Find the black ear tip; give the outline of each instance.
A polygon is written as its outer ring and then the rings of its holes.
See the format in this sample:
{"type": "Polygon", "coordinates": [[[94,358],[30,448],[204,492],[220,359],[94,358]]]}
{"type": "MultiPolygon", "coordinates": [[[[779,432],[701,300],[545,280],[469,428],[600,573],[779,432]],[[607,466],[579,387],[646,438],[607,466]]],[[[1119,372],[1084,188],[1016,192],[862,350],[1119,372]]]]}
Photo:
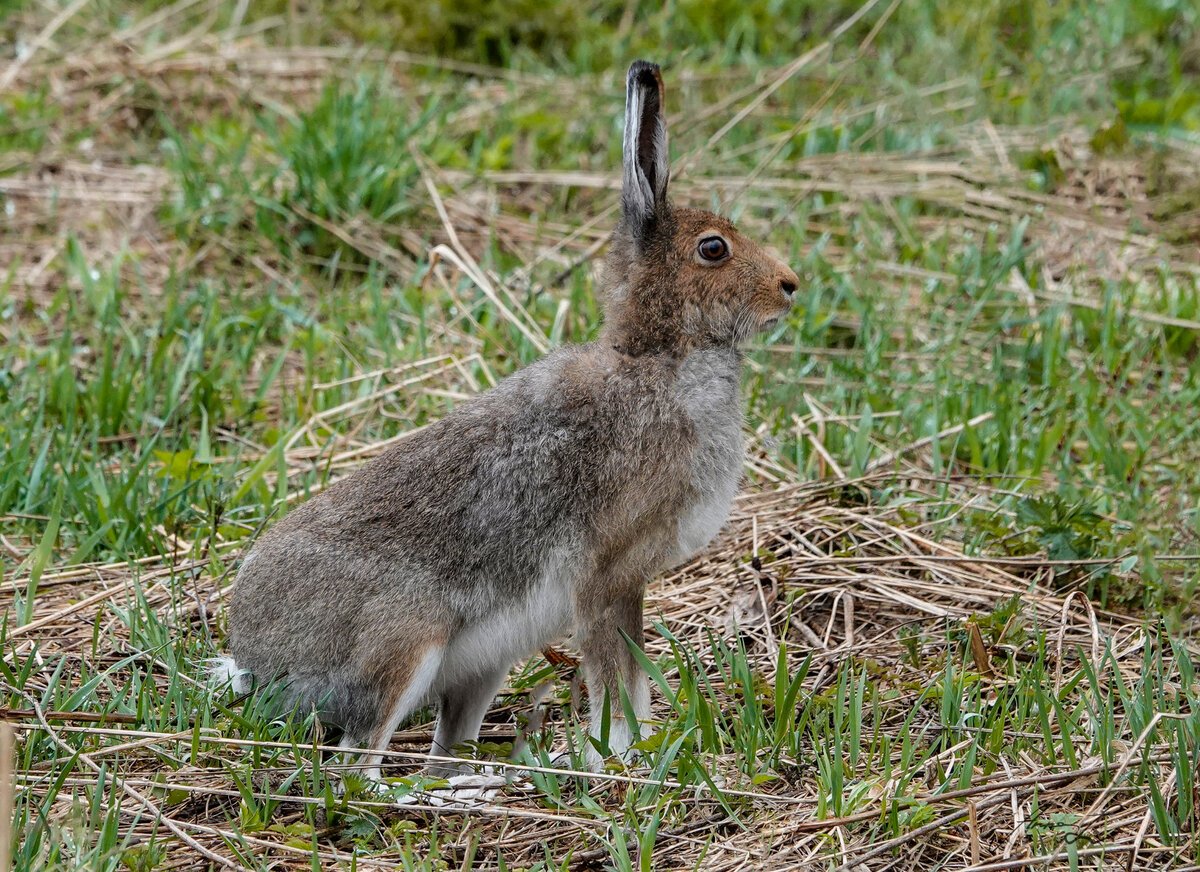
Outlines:
{"type": "Polygon", "coordinates": [[[643,86],[657,88],[661,82],[660,67],[656,64],[643,60],[635,60],[628,69],[627,79],[630,85],[639,84],[643,86]]]}

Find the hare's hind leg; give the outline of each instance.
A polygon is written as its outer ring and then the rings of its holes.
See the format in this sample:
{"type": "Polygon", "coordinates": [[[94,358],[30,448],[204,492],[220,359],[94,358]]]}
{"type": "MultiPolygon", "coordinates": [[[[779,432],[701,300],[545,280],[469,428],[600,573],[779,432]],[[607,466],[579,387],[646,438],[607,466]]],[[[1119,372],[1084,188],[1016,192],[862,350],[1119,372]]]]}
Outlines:
{"type": "Polygon", "coordinates": [[[431,686],[436,678],[444,652],[444,645],[434,645],[421,650],[415,650],[412,656],[402,663],[395,663],[390,671],[389,705],[380,712],[380,719],[365,735],[365,746],[372,750],[362,758],[365,778],[377,782],[382,782],[381,762],[392,736],[401,722],[428,698],[431,686]]]}
{"type": "MultiPolygon", "coordinates": [[[[482,721],[496,694],[507,675],[508,669],[506,665],[475,675],[456,679],[452,684],[441,689],[439,704],[439,712],[430,755],[443,757],[454,756],[454,748],[464,741],[477,741],[482,721]]],[[[465,764],[458,765],[442,762],[432,762],[428,768],[432,773],[443,775],[456,774],[466,768],[465,764]]]]}
{"type": "MultiPolygon", "coordinates": [[[[636,590],[627,589],[606,602],[580,601],[579,606],[580,649],[583,656],[583,670],[589,696],[589,727],[591,736],[602,742],[603,708],[607,699],[609,719],[607,745],[612,754],[625,757],[632,742],[636,726],[628,723],[621,693],[626,694],[637,721],[648,720],[650,712],[649,687],[645,676],[625,637],[641,647],[643,643],[643,591],[639,585],[636,590]]],[[[589,745],[587,756],[589,767],[594,770],[599,769],[603,756],[589,745]]],[[[597,585],[590,590],[611,593],[611,588],[597,585]]]]}

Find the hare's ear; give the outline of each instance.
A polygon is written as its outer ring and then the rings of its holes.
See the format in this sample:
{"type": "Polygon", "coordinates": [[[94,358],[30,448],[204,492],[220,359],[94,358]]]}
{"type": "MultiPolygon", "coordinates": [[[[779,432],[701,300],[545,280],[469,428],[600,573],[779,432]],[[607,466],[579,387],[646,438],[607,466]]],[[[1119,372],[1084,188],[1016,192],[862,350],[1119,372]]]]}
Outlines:
{"type": "Polygon", "coordinates": [[[624,171],[622,197],[623,217],[628,228],[639,242],[645,239],[656,218],[666,207],[666,195],[669,172],[667,131],[663,105],[663,85],[658,65],[636,60],[629,69],[627,77],[627,98],[623,150],[624,171]]]}

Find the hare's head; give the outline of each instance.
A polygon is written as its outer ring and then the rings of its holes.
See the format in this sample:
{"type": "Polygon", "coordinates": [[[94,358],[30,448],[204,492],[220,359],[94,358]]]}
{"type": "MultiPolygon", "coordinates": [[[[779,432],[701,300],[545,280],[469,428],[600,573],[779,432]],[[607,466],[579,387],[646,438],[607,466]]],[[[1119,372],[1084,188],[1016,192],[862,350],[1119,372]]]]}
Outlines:
{"type": "Polygon", "coordinates": [[[799,283],[794,271],[738,231],[729,220],[707,211],[672,207],[667,196],[669,165],[662,81],[658,66],[639,60],[629,68],[623,154],[622,216],[606,266],[606,331],[611,342],[626,353],[681,352],[696,348],[736,345],[761,330],[769,328],[788,312],[799,283]]]}

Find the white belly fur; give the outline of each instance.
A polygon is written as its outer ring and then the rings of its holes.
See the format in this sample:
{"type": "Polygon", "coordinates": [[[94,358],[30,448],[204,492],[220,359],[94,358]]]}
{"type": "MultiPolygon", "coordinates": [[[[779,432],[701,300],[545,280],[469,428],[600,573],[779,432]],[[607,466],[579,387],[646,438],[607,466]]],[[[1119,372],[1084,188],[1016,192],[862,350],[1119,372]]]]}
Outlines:
{"type": "Polygon", "coordinates": [[[551,550],[544,563],[541,575],[523,599],[497,610],[485,618],[466,627],[449,641],[439,677],[439,685],[446,686],[497,670],[506,671],[511,665],[566,634],[572,627],[573,602],[572,587],[576,571],[577,549],[561,546],[551,550]]]}
{"type": "Polygon", "coordinates": [[[729,516],[739,479],[731,475],[719,490],[715,490],[708,498],[699,502],[689,509],[679,521],[676,560],[681,561],[689,559],[704,549],[716,536],[724,526],[729,516]]]}
{"type": "Polygon", "coordinates": [[[678,525],[676,559],[680,561],[690,558],[707,546],[726,523],[740,483],[745,452],[739,394],[740,360],[734,351],[711,351],[694,354],[683,364],[677,390],[679,400],[695,426],[698,444],[692,482],[696,492],[695,502],[683,512],[678,525]]]}

